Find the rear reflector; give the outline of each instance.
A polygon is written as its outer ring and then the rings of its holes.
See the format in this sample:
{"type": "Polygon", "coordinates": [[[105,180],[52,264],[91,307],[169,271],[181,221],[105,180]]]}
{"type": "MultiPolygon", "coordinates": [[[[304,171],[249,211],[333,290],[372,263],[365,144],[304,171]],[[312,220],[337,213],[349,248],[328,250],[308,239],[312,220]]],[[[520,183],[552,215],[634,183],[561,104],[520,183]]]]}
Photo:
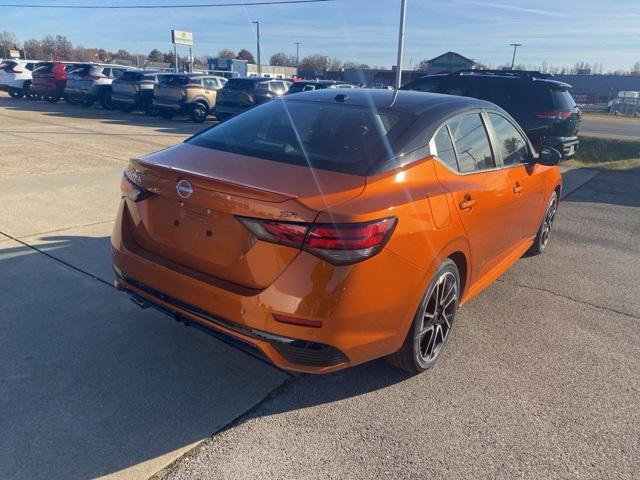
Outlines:
{"type": "Polygon", "coordinates": [[[390,217],[370,222],[341,224],[314,224],[283,222],[243,217],[235,217],[260,240],[289,246],[307,251],[335,265],[341,265],[350,264],[365,260],[377,254],[384,247],[391,235],[397,222],[397,217],[390,217]]]}
{"type": "Polygon", "coordinates": [[[307,319],[295,317],[291,317],[278,314],[273,314],[274,319],[279,322],[282,323],[301,326],[317,328],[321,328],[323,326],[323,322],[321,320],[307,319]]]}
{"type": "Polygon", "coordinates": [[[555,119],[560,120],[569,118],[572,116],[572,112],[568,111],[538,111],[533,113],[539,118],[551,119],[555,119]]]}

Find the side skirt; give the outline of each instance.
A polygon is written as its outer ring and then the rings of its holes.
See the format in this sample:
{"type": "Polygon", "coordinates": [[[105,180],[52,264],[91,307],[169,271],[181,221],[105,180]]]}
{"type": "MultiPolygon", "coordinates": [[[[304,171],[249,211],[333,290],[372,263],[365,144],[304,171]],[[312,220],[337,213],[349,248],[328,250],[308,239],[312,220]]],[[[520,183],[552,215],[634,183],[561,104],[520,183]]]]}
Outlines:
{"type": "Polygon", "coordinates": [[[466,294],[460,303],[460,305],[464,305],[492,283],[505,272],[518,260],[524,255],[534,242],[536,236],[523,239],[514,246],[509,254],[497,265],[483,277],[478,280],[468,289],[466,294]]]}

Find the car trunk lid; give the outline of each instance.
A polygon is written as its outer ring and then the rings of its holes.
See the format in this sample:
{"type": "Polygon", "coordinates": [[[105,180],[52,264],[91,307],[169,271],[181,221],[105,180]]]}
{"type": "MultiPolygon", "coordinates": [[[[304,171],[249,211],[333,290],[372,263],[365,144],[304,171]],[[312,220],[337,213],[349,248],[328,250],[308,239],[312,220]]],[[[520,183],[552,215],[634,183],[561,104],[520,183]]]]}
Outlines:
{"type": "Polygon", "coordinates": [[[297,248],[258,241],[250,231],[234,217],[240,216],[291,222],[313,222],[319,211],[353,198],[361,193],[365,184],[364,177],[298,166],[224,152],[185,144],[181,145],[132,161],[128,169],[129,175],[144,188],[155,193],[143,201],[135,202],[127,200],[132,236],[139,247],[184,267],[253,289],[262,289],[270,285],[300,252],[297,248]]]}

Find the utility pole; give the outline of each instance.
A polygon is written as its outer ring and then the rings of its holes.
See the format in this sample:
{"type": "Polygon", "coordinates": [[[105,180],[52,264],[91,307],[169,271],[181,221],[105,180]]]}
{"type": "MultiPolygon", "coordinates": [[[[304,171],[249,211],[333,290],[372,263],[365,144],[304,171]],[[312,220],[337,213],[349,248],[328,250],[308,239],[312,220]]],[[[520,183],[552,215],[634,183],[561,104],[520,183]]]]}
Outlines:
{"type": "Polygon", "coordinates": [[[261,63],[260,42],[260,36],[259,21],[253,21],[252,23],[256,24],[257,42],[257,64],[258,76],[262,76],[261,63]]]}
{"type": "Polygon", "coordinates": [[[514,47],[512,60],[511,69],[512,70],[514,69],[516,53],[517,48],[523,45],[522,44],[514,43],[513,43],[509,45],[514,47]]]}
{"type": "Polygon", "coordinates": [[[296,46],[296,67],[300,66],[299,65],[299,47],[301,43],[302,42],[294,42],[294,43],[296,46]]]}
{"type": "Polygon", "coordinates": [[[406,13],[406,0],[401,0],[401,9],[399,31],[398,48],[398,52],[396,66],[396,71],[395,86],[396,90],[401,87],[402,65],[403,54],[404,40],[404,36],[406,13]]]}
{"type": "Polygon", "coordinates": [[[174,58],[175,68],[175,72],[178,73],[178,64],[177,47],[175,43],[174,45],[174,58]]]}

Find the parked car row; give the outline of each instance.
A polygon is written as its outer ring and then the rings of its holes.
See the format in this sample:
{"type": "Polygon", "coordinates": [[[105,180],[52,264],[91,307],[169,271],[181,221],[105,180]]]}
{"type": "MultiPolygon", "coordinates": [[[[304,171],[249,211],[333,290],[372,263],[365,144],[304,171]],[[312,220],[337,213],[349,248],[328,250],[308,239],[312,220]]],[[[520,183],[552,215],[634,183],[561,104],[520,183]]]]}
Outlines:
{"type": "Polygon", "coordinates": [[[332,88],[357,88],[346,82],[319,80],[298,82],[292,86],[292,81],[262,77],[238,78],[229,79],[220,76],[198,73],[174,73],[142,70],[124,66],[108,64],[64,62],[60,61],[30,62],[18,60],[0,62],[0,89],[8,91],[13,98],[26,97],[38,100],[43,99],[56,104],[62,97],[68,104],[89,106],[96,102],[108,110],[118,108],[127,113],[138,109],[149,115],[160,115],[168,120],[176,115],[187,115],[195,122],[203,122],[211,115],[215,115],[217,119],[222,120],[283,95],[312,90],[332,88]]]}

